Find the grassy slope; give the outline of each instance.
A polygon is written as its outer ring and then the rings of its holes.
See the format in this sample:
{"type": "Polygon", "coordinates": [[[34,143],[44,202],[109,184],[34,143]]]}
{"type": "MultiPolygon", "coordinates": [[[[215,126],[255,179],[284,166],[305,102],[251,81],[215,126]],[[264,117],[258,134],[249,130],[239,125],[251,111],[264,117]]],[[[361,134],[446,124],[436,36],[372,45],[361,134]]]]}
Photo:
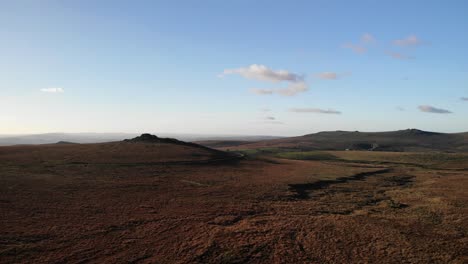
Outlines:
{"type": "Polygon", "coordinates": [[[349,132],[345,131],[323,132],[297,137],[262,141],[254,143],[240,145],[236,147],[230,146],[230,149],[247,149],[270,148],[284,148],[295,149],[300,151],[317,150],[343,150],[347,149],[354,150],[367,150],[373,148],[377,151],[420,152],[438,151],[451,152],[468,152],[468,133],[458,133],[454,134],[438,133],[409,129],[411,130],[405,130],[389,132],[349,132]]]}
{"type": "Polygon", "coordinates": [[[403,165],[414,165],[437,168],[468,169],[468,153],[438,153],[434,152],[428,153],[408,153],[394,152],[348,151],[302,151],[285,152],[279,151],[271,155],[272,156],[280,158],[298,160],[349,161],[372,163],[395,163],[403,165]]]}

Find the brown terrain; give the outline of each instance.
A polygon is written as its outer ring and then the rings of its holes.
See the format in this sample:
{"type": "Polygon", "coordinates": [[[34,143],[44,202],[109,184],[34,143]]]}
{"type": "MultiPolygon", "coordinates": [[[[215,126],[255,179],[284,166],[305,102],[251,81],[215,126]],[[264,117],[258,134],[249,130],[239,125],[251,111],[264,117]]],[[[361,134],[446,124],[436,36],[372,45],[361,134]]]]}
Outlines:
{"type": "Polygon", "coordinates": [[[194,144],[146,135],[130,141],[95,144],[64,144],[0,147],[0,263],[468,263],[468,153],[435,153],[347,151],[330,151],[316,154],[309,160],[288,159],[270,155],[248,156],[214,150],[194,144]]]}
{"type": "Polygon", "coordinates": [[[199,143],[206,146],[215,148],[236,150],[240,149],[277,148],[285,148],[303,150],[366,150],[381,151],[404,152],[424,152],[431,151],[454,152],[468,152],[468,133],[441,133],[418,130],[419,129],[408,129],[399,131],[379,132],[339,131],[321,132],[302,136],[256,141],[257,142],[235,141],[200,141],[199,143]]]}

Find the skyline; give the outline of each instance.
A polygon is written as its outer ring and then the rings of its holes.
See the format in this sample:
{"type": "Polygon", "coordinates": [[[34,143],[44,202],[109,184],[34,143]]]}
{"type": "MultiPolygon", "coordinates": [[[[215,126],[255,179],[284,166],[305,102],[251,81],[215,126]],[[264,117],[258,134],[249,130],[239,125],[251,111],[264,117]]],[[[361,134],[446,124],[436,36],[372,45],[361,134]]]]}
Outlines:
{"type": "Polygon", "coordinates": [[[358,1],[351,3],[340,1],[294,1],[288,5],[281,3],[238,1],[227,3],[204,1],[197,4],[185,1],[143,1],[133,4],[128,1],[42,1],[0,2],[0,33],[5,39],[0,44],[0,109],[0,134],[27,134],[57,132],[108,132],[136,133],[141,132],[203,134],[292,136],[332,130],[387,131],[411,128],[441,132],[468,132],[468,52],[468,35],[463,33],[468,21],[465,15],[468,5],[463,1],[452,1],[448,4],[441,1],[398,1],[386,2],[358,1]]]}

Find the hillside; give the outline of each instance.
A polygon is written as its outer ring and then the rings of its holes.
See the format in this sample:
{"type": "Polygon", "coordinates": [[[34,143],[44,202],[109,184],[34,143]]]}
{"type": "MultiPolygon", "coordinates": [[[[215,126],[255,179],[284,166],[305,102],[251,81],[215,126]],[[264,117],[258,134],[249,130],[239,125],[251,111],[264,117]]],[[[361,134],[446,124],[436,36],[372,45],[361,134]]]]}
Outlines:
{"type": "MultiPolygon", "coordinates": [[[[403,130],[387,132],[357,132],[341,131],[321,132],[302,136],[263,141],[252,143],[233,146],[232,144],[228,146],[231,149],[279,148],[287,148],[303,150],[369,150],[378,151],[417,152],[435,151],[454,152],[464,152],[468,151],[468,133],[442,133],[430,132],[414,129],[403,130]]],[[[220,147],[218,144],[217,148],[227,148],[227,146],[220,147]]]]}
{"type": "Polygon", "coordinates": [[[95,144],[56,144],[0,147],[0,263],[259,263],[467,263],[468,206],[468,153],[413,153],[354,151],[322,151],[310,160],[287,155],[279,159],[273,157],[240,159],[225,152],[214,150],[191,143],[146,134],[126,141],[95,144]]]}
{"type": "Polygon", "coordinates": [[[193,143],[189,143],[169,138],[160,138],[156,136],[148,134],[143,134],[141,136],[122,141],[88,144],[53,144],[39,145],[5,146],[0,148],[0,158],[3,163],[28,164],[40,161],[52,164],[131,164],[177,162],[197,162],[223,159],[232,157],[232,154],[210,148],[193,143]]]}
{"type": "MultiPolygon", "coordinates": [[[[79,143],[101,143],[115,141],[120,141],[128,138],[132,138],[138,136],[138,134],[132,133],[46,133],[42,134],[12,135],[0,135],[0,146],[39,144],[52,144],[61,141],[79,143]]],[[[177,133],[157,133],[159,136],[173,138],[177,138],[184,141],[196,142],[199,141],[218,141],[222,142],[227,141],[237,141],[254,142],[264,140],[277,139],[281,137],[258,135],[209,135],[177,133]]]]}

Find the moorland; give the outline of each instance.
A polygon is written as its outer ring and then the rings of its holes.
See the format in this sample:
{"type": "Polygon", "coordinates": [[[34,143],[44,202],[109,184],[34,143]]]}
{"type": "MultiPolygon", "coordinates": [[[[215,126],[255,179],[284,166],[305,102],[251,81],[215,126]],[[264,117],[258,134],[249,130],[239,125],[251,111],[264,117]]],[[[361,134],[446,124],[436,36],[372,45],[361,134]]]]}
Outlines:
{"type": "Polygon", "coordinates": [[[0,263],[292,263],[468,263],[468,156],[464,134],[444,136],[423,133],[417,130],[407,130],[397,135],[343,136],[338,139],[335,133],[251,142],[216,142],[217,149],[208,148],[216,141],[197,142],[207,146],[146,135],[129,140],[94,144],[72,144],[68,141],[57,144],[6,146],[0,147],[0,263]]]}

